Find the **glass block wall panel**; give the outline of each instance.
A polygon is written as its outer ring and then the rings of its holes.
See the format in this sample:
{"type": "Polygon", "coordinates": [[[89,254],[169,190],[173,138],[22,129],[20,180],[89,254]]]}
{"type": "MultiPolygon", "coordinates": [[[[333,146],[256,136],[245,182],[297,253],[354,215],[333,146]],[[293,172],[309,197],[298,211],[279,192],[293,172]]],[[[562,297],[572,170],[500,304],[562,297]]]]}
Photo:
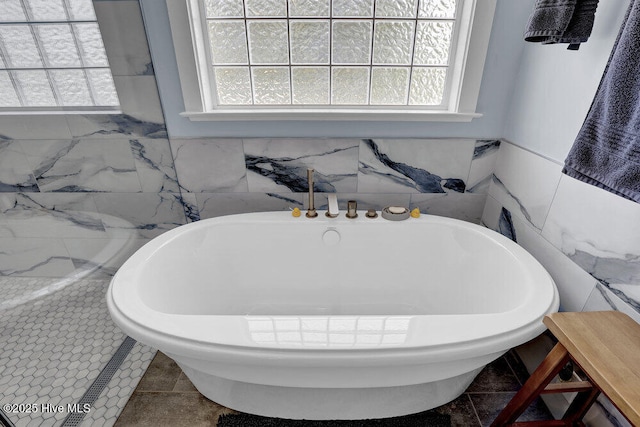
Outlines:
{"type": "Polygon", "coordinates": [[[372,69],[371,84],[371,105],[406,105],[407,101],[409,85],[409,68],[405,67],[375,67],[372,69]]]}
{"type": "Polygon", "coordinates": [[[302,21],[296,21],[292,20],[290,23],[291,64],[329,64],[329,20],[321,21],[306,20],[302,21]]]}
{"type": "Polygon", "coordinates": [[[69,24],[43,24],[34,26],[36,37],[41,48],[46,67],[51,68],[76,68],[81,66],[80,58],[72,32],[69,24]]]}
{"type": "Polygon", "coordinates": [[[0,92],[3,96],[0,96],[0,107],[20,107],[20,101],[15,91],[14,85],[8,72],[3,70],[0,73],[0,92]]]}
{"type": "Polygon", "coordinates": [[[451,21],[427,21],[418,23],[416,38],[416,45],[414,55],[414,65],[448,65],[449,56],[451,44],[453,25],[451,21]]]}
{"type": "Polygon", "coordinates": [[[431,18],[438,19],[442,18],[453,19],[455,16],[457,4],[457,0],[420,0],[418,16],[420,18],[431,18]]]}
{"type": "Polygon", "coordinates": [[[289,17],[295,18],[298,17],[330,17],[330,0],[289,0],[289,17]]]}
{"type": "Polygon", "coordinates": [[[339,18],[362,17],[373,17],[373,6],[374,0],[332,0],[332,7],[333,17],[339,18]]]}
{"type": "Polygon", "coordinates": [[[245,0],[246,17],[287,17],[287,4],[286,0],[245,0]]]}
{"type": "Polygon", "coordinates": [[[225,21],[208,21],[209,31],[208,31],[210,42],[212,59],[215,64],[225,65],[226,64],[248,64],[248,60],[247,45],[245,23],[243,20],[229,20],[225,21]]]}
{"type": "Polygon", "coordinates": [[[244,17],[243,0],[205,0],[205,9],[207,18],[224,18],[222,17],[240,18],[244,17]]]}
{"type": "Polygon", "coordinates": [[[88,67],[99,67],[108,68],[109,65],[104,46],[98,25],[95,23],[81,23],[77,24],[72,24],[73,29],[81,56],[83,66],[88,67]]]}
{"type": "Polygon", "coordinates": [[[289,64],[288,36],[288,29],[287,21],[275,21],[271,20],[259,21],[252,20],[247,22],[250,59],[252,64],[289,64]]]}
{"type": "Polygon", "coordinates": [[[332,81],[331,96],[332,104],[353,105],[367,105],[369,100],[369,79],[370,67],[332,67],[332,81]]]}
{"type": "Polygon", "coordinates": [[[53,91],[45,70],[21,70],[12,72],[17,89],[22,95],[27,104],[31,106],[39,106],[44,107],[57,104],[53,91]]]}
{"type": "Polygon", "coordinates": [[[71,69],[69,70],[51,70],[50,74],[60,98],[60,103],[64,106],[73,106],[92,105],[92,101],[87,79],[84,70],[71,69]]]}
{"type": "Polygon", "coordinates": [[[0,22],[23,22],[27,20],[25,13],[20,0],[3,0],[1,4],[2,4],[2,12],[0,15],[0,22]]]}
{"type": "Polygon", "coordinates": [[[291,87],[289,78],[290,74],[288,67],[253,67],[251,71],[253,84],[254,96],[254,100],[255,104],[265,104],[276,105],[291,104],[291,87]]]}
{"type": "Polygon", "coordinates": [[[375,26],[373,64],[396,64],[411,65],[415,26],[415,21],[377,21],[375,26]]]}
{"type": "Polygon", "coordinates": [[[67,14],[65,10],[65,6],[63,0],[26,0],[25,2],[28,7],[27,11],[29,12],[30,21],[42,21],[46,22],[55,21],[67,21],[67,14]]]}
{"type": "Polygon", "coordinates": [[[416,0],[377,0],[375,13],[377,17],[416,18],[418,1],[416,0]]]}
{"type": "Polygon", "coordinates": [[[218,103],[222,105],[252,105],[251,81],[248,67],[215,67],[216,88],[218,96],[218,103]]]}
{"type": "Polygon", "coordinates": [[[91,0],[67,0],[68,8],[69,18],[74,21],[96,21],[96,17],[91,0]]]}
{"type": "Polygon", "coordinates": [[[414,67],[412,72],[410,90],[409,105],[438,105],[442,103],[445,87],[447,71],[446,68],[424,67],[414,67]]]}
{"type": "Polygon", "coordinates": [[[44,66],[41,58],[32,33],[31,27],[27,25],[7,25],[5,26],[0,26],[0,41],[4,49],[4,62],[8,68],[40,68],[44,66]]]}
{"type": "Polygon", "coordinates": [[[107,58],[91,0],[0,0],[0,74],[2,78],[0,85],[0,98],[8,100],[0,103],[0,108],[49,107],[55,109],[59,107],[76,107],[81,110],[96,107],[105,107],[112,112],[119,104],[107,58]]]}
{"type": "Polygon", "coordinates": [[[118,106],[119,102],[111,73],[109,69],[86,69],[85,71],[87,75],[95,104],[95,105],[106,106],[118,106]]]}
{"type": "Polygon", "coordinates": [[[369,64],[371,61],[371,45],[372,21],[333,21],[332,46],[332,63],[337,64],[369,64]]]}
{"type": "Polygon", "coordinates": [[[443,104],[458,4],[457,0],[201,0],[207,23],[206,28],[211,56],[210,76],[215,82],[215,97],[219,105],[323,105],[327,103],[341,105],[423,105],[429,107],[443,104]],[[434,85],[425,91],[424,85],[434,85]]]}
{"type": "Polygon", "coordinates": [[[330,100],[329,96],[330,86],[330,71],[329,67],[292,67],[292,98],[293,104],[314,105],[318,105],[329,104],[330,100]]]}

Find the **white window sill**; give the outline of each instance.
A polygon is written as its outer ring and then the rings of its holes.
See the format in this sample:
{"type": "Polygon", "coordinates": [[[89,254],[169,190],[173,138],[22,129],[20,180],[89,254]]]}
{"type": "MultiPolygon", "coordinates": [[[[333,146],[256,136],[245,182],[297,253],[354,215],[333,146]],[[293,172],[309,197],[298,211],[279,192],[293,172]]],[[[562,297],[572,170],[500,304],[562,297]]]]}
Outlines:
{"type": "Polygon", "coordinates": [[[184,112],[179,115],[193,121],[250,121],[254,120],[267,121],[386,121],[422,121],[445,122],[469,122],[475,118],[479,118],[483,114],[427,110],[393,110],[395,109],[369,111],[365,112],[355,110],[330,108],[332,109],[309,109],[294,111],[286,109],[255,110],[235,109],[218,110],[214,112],[184,112]]]}

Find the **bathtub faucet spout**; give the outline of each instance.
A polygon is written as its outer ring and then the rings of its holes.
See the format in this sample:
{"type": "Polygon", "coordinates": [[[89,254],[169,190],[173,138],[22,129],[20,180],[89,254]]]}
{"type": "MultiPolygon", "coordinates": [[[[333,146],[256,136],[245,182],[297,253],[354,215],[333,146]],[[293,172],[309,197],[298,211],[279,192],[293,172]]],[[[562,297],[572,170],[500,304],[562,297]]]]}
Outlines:
{"type": "Polygon", "coordinates": [[[308,167],[307,171],[308,187],[309,198],[308,205],[308,210],[305,216],[309,218],[314,218],[318,216],[315,208],[314,201],[314,186],[313,177],[314,169],[308,167]]]}

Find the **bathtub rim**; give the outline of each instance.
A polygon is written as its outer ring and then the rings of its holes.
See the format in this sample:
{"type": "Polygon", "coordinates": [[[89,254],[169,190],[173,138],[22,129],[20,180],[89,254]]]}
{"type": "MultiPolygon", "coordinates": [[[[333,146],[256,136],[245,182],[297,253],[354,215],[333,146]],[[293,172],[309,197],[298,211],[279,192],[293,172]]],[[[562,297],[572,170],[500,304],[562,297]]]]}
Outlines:
{"type": "MultiPolygon", "coordinates": [[[[135,281],[135,264],[185,231],[200,227],[206,227],[213,222],[221,223],[248,220],[262,222],[284,221],[288,216],[288,212],[262,212],[218,217],[189,224],[167,232],[148,243],[128,260],[112,279],[107,296],[108,307],[114,320],[123,330],[142,342],[153,343],[157,348],[170,353],[187,353],[190,357],[204,358],[213,351],[220,360],[244,360],[248,363],[253,363],[257,357],[280,363],[295,363],[300,354],[304,352],[306,362],[327,363],[329,354],[334,363],[356,359],[361,361],[371,359],[372,363],[379,363],[380,356],[404,359],[406,364],[419,359],[422,363],[425,357],[436,360],[454,357],[463,358],[472,352],[493,353],[505,350],[535,337],[545,330],[542,319],[545,314],[557,311],[559,304],[558,291],[551,277],[538,261],[518,244],[491,230],[479,225],[444,217],[425,215],[417,220],[454,224],[466,227],[490,237],[520,260],[524,258],[540,280],[549,284],[542,294],[549,300],[532,306],[526,301],[513,309],[499,314],[475,315],[486,320],[490,317],[498,318],[498,323],[509,326],[489,335],[483,334],[465,341],[435,345],[389,347],[337,348],[333,349],[306,347],[281,348],[252,345],[235,340],[216,342],[191,334],[184,327],[176,329],[171,333],[157,329],[157,325],[171,325],[176,320],[190,320],[197,323],[197,315],[180,315],[163,313],[150,309],[137,294],[134,287],[127,287],[118,283],[135,281]],[[522,318],[524,309],[528,314],[527,320],[513,323],[514,319],[522,318]],[[153,329],[147,325],[150,319],[153,329]]],[[[247,317],[240,315],[202,315],[210,319],[226,321],[247,317]]],[[[469,314],[459,315],[416,315],[407,317],[423,317],[444,316],[463,317],[468,322],[469,314]]],[[[336,224],[335,220],[313,219],[315,223],[336,224]]],[[[354,220],[345,220],[341,223],[355,224],[354,220]]]]}

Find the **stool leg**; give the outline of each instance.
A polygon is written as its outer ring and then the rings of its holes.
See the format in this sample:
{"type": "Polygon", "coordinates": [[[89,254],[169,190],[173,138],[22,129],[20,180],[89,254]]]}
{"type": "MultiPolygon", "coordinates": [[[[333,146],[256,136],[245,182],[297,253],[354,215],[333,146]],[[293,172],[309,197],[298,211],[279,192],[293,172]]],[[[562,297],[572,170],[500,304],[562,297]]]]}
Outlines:
{"type": "Polygon", "coordinates": [[[600,390],[595,387],[592,389],[587,391],[579,392],[573,400],[562,419],[567,421],[572,425],[582,419],[591,406],[595,401],[600,393],[600,390]]]}
{"type": "Polygon", "coordinates": [[[565,347],[558,342],[542,362],[512,399],[493,422],[490,427],[496,427],[505,426],[514,423],[517,419],[529,406],[546,386],[558,373],[569,360],[569,354],[565,347]]]}

